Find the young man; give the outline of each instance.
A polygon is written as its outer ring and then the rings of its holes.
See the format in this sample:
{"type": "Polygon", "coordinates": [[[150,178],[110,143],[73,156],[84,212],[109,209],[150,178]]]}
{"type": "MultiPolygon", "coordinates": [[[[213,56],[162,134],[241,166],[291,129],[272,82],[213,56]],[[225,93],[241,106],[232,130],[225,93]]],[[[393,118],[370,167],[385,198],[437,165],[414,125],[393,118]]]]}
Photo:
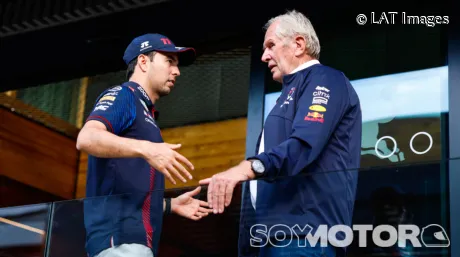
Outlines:
{"type": "Polygon", "coordinates": [[[160,131],[155,121],[157,114],[153,105],[160,97],[168,95],[174,86],[176,79],[180,74],[178,63],[191,64],[195,58],[194,49],[176,47],[171,40],[161,34],[146,34],[134,39],[127,48],[123,58],[127,65],[127,82],[109,89],[102,93],[97,100],[94,109],[88,118],[77,139],[77,148],[88,153],[88,169],[86,191],[86,198],[84,204],[85,225],[87,232],[86,248],[89,256],[108,257],[153,257],[157,252],[162,226],[162,215],[172,212],[196,221],[206,216],[210,211],[207,203],[192,198],[200,192],[200,187],[171,200],[163,198],[164,182],[165,177],[175,184],[176,178],[185,181],[193,177],[182,164],[193,170],[193,165],[183,156],[176,152],[180,145],[164,143],[160,131]]]}
{"type": "Polygon", "coordinates": [[[239,256],[259,256],[263,257],[276,256],[324,256],[331,257],[344,255],[346,249],[340,246],[340,241],[344,239],[344,234],[340,232],[336,234],[337,240],[328,237],[327,247],[320,247],[321,239],[314,246],[305,241],[307,234],[325,236],[316,233],[319,226],[351,225],[357,180],[357,171],[350,170],[360,168],[361,128],[361,111],[359,98],[344,73],[319,63],[320,44],[317,36],[309,20],[301,13],[293,11],[274,18],[267,22],[262,61],[267,63],[274,80],[282,83],[282,93],[276,104],[267,117],[259,140],[257,153],[237,166],[199,182],[208,185],[208,201],[215,213],[222,213],[225,207],[229,205],[235,185],[239,182],[257,178],[265,178],[246,183],[241,216],[239,248],[239,256]]]}

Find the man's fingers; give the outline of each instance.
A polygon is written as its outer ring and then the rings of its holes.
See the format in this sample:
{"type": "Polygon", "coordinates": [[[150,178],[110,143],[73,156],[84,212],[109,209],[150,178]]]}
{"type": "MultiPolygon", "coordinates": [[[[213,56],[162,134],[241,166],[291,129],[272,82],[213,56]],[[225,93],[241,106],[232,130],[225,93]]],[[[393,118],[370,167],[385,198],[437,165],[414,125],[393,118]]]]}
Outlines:
{"type": "Polygon", "coordinates": [[[219,190],[217,191],[218,193],[218,198],[217,196],[218,202],[217,209],[219,213],[222,213],[224,209],[225,197],[225,195],[227,184],[225,181],[219,181],[219,190]]]}
{"type": "Polygon", "coordinates": [[[208,203],[210,208],[212,208],[213,200],[212,202],[213,198],[213,189],[214,185],[212,184],[214,184],[212,178],[209,178],[209,184],[207,193],[207,197],[208,203]]]}
{"type": "Polygon", "coordinates": [[[174,160],[173,163],[174,166],[179,169],[182,173],[183,174],[189,178],[190,179],[192,179],[193,178],[191,174],[176,160],[174,160]]]}
{"type": "Polygon", "coordinates": [[[175,185],[176,185],[176,182],[166,168],[164,168],[162,172],[169,181],[175,185]]]}
{"type": "Polygon", "coordinates": [[[199,184],[202,185],[207,185],[211,182],[212,178],[205,178],[207,179],[203,179],[199,181],[199,184]]]}
{"type": "Polygon", "coordinates": [[[201,217],[197,215],[194,215],[190,216],[190,219],[197,221],[197,220],[201,219],[201,217]]]}
{"type": "Polygon", "coordinates": [[[220,188],[220,182],[215,180],[213,181],[212,196],[212,208],[214,209],[214,213],[216,213],[217,215],[219,208],[219,201],[218,197],[220,188]]]}
{"type": "Polygon", "coordinates": [[[200,216],[201,218],[205,217],[209,215],[209,213],[205,213],[199,212],[198,211],[197,216],[200,216]]]}
{"type": "Polygon", "coordinates": [[[234,189],[234,185],[235,186],[233,183],[229,183],[226,188],[225,195],[225,207],[228,207],[231,202],[234,189]]]}
{"type": "Polygon", "coordinates": [[[181,146],[181,144],[173,144],[165,143],[165,145],[169,147],[171,149],[175,150],[180,148],[181,146]]]}
{"type": "Polygon", "coordinates": [[[180,154],[176,152],[175,155],[176,159],[177,159],[181,162],[186,164],[191,170],[194,170],[194,166],[193,165],[187,158],[180,154]]]}
{"type": "Polygon", "coordinates": [[[207,214],[212,212],[214,210],[202,207],[199,207],[198,211],[202,213],[206,213],[207,214]]]}
{"type": "Polygon", "coordinates": [[[199,204],[200,206],[205,207],[209,207],[209,203],[204,201],[201,201],[200,199],[199,204]]]}
{"type": "Polygon", "coordinates": [[[174,166],[170,164],[167,168],[170,173],[175,176],[181,180],[185,183],[187,182],[185,178],[178,172],[174,166]]]}

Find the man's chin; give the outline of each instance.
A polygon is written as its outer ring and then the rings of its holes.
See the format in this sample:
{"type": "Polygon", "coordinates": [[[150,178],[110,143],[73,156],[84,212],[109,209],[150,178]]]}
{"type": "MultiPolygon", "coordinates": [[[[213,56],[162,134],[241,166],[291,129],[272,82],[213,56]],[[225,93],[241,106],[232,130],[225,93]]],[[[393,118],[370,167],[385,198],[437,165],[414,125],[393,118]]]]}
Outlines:
{"type": "Polygon", "coordinates": [[[159,96],[161,97],[169,95],[171,91],[172,90],[168,88],[168,89],[163,90],[159,92],[159,96]]]}
{"type": "Polygon", "coordinates": [[[273,80],[277,82],[282,83],[282,76],[276,73],[275,72],[272,76],[273,80]]]}

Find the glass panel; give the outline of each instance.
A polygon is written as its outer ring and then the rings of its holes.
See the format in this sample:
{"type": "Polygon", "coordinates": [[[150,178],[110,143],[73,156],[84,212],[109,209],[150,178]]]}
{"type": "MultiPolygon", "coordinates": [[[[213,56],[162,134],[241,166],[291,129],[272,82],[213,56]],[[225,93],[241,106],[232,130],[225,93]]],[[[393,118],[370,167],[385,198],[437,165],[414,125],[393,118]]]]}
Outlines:
{"type": "Polygon", "coordinates": [[[50,204],[41,204],[22,206],[4,208],[0,208],[0,256],[43,256],[43,252],[47,233],[49,212],[49,208],[50,204]]]}
{"type": "MultiPolygon", "coordinates": [[[[257,216],[251,216],[254,212],[253,206],[246,201],[248,194],[246,184],[238,185],[234,192],[231,205],[221,214],[212,214],[200,220],[196,221],[173,214],[167,216],[157,215],[154,208],[145,208],[166,197],[176,197],[196,188],[194,187],[170,190],[118,195],[61,202],[54,204],[53,224],[49,239],[50,244],[47,257],[70,256],[86,256],[87,249],[93,249],[94,253],[108,249],[123,242],[147,244],[148,217],[150,217],[153,238],[152,245],[157,245],[157,256],[179,257],[194,256],[238,256],[238,245],[242,246],[264,242],[279,246],[284,243],[286,247],[274,247],[277,252],[275,256],[282,256],[280,251],[292,244],[297,244],[303,241],[281,241],[274,237],[267,241],[269,230],[280,239],[284,231],[296,231],[293,235],[294,239],[298,238],[305,239],[301,231],[310,231],[310,243],[315,242],[319,244],[325,240],[326,245],[342,244],[347,246],[347,256],[355,257],[362,256],[437,256],[450,257],[449,248],[450,239],[449,222],[450,218],[445,206],[445,197],[448,191],[447,186],[446,163],[435,162],[380,168],[369,168],[358,171],[338,171],[304,175],[266,180],[264,182],[280,188],[276,194],[265,194],[266,199],[258,197],[257,216]],[[337,181],[332,178],[351,176],[358,173],[358,182],[355,190],[347,184],[337,185],[315,184],[311,181],[337,181]],[[346,204],[336,200],[348,194],[354,210],[350,212],[346,204]],[[334,220],[341,220],[344,227],[321,225],[334,224],[334,220]],[[403,235],[408,236],[407,246],[398,246],[398,242],[403,242],[403,235]],[[86,237],[95,240],[85,249],[86,237]],[[367,229],[367,233],[360,234],[358,229],[367,229]],[[246,225],[240,230],[240,220],[246,225]],[[334,235],[345,235],[344,239],[334,235]],[[151,202],[145,201],[149,195],[151,202]],[[384,231],[391,231],[397,234],[391,234],[384,231]],[[243,188],[245,197],[241,197],[243,188]]],[[[193,198],[206,201],[208,188],[204,187],[193,198]]]]}
{"type": "MultiPolygon", "coordinates": [[[[402,247],[380,247],[373,244],[368,248],[359,247],[358,241],[354,241],[350,248],[350,252],[362,256],[448,256],[448,248],[440,247],[429,247],[428,244],[435,244],[435,240],[422,231],[425,227],[428,233],[436,227],[442,227],[445,233],[448,233],[448,215],[445,208],[447,191],[445,163],[439,162],[432,162],[423,164],[386,168],[372,169],[360,172],[353,220],[353,224],[371,224],[375,227],[382,225],[391,225],[395,227],[402,225],[416,225],[419,230],[421,247],[410,246],[402,247]],[[422,236],[426,242],[427,246],[423,246],[422,236]],[[434,223],[437,226],[429,226],[434,223]]],[[[449,241],[439,239],[443,244],[449,241]]],[[[367,240],[372,239],[369,234],[367,240]]]]}
{"type": "MultiPolygon", "coordinates": [[[[448,71],[447,66],[401,73],[356,80],[352,80],[351,82],[359,97],[362,111],[363,131],[362,136],[361,167],[367,167],[430,161],[441,159],[442,146],[442,137],[441,118],[443,114],[448,113],[448,71]]],[[[281,92],[276,92],[265,95],[265,119],[275,104],[281,92]]]]}

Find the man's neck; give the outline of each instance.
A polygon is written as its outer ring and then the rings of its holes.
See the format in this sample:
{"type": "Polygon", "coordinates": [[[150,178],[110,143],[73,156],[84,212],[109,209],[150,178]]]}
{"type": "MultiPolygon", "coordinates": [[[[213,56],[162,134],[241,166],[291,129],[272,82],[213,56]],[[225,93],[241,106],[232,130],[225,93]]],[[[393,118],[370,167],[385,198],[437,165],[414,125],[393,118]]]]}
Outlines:
{"type": "Polygon", "coordinates": [[[302,65],[310,61],[314,60],[316,60],[311,57],[307,55],[304,56],[300,58],[296,59],[295,63],[292,65],[291,70],[289,73],[290,74],[295,73],[293,72],[298,71],[298,68],[302,65]]]}
{"type": "Polygon", "coordinates": [[[289,73],[292,74],[309,67],[310,66],[319,63],[319,61],[315,59],[311,58],[310,59],[303,62],[299,63],[300,64],[289,73]]]}

